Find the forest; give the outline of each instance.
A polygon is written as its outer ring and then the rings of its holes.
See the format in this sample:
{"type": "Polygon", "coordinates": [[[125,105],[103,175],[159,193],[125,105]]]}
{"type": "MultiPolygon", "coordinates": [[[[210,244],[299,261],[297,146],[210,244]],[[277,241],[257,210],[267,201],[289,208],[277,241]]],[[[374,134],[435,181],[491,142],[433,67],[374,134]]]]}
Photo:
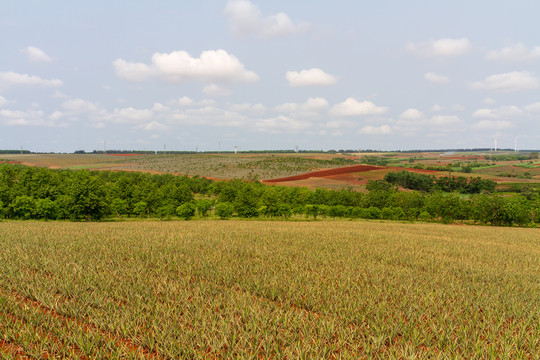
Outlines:
{"type": "Polygon", "coordinates": [[[495,190],[495,184],[489,180],[448,177],[437,178],[404,172],[389,174],[385,180],[371,181],[367,186],[367,192],[360,192],[349,189],[335,190],[263,185],[257,181],[236,180],[228,181],[214,181],[201,177],[178,176],[166,174],[159,175],[137,172],[70,170],[60,170],[30,167],[12,164],[0,164],[0,219],[95,221],[110,219],[134,218],[185,219],[214,217],[224,219],[235,217],[241,218],[310,219],[331,218],[396,220],[405,221],[462,222],[503,226],[536,226],[540,221],[540,196],[536,190],[525,194],[503,195],[495,190]]]}

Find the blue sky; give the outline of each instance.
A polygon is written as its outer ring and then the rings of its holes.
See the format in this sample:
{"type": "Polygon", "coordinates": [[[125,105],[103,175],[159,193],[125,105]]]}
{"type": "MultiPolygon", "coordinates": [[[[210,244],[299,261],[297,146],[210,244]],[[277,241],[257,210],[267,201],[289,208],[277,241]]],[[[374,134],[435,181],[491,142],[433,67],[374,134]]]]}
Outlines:
{"type": "Polygon", "coordinates": [[[0,14],[0,149],[24,149],[48,152],[103,149],[172,150],[232,150],[291,149],[379,149],[383,150],[493,147],[495,139],[500,147],[513,148],[515,139],[519,148],[540,149],[540,3],[536,0],[496,1],[450,1],[426,0],[369,2],[337,0],[288,1],[224,0],[174,1],[19,1],[3,1],[0,14]]]}

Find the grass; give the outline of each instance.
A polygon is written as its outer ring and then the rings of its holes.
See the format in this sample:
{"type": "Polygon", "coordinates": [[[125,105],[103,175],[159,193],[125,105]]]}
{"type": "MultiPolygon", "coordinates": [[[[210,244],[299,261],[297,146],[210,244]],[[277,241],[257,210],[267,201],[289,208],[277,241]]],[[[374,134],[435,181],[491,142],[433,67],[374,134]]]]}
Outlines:
{"type": "Polygon", "coordinates": [[[522,229],[367,222],[288,222],[222,221],[105,223],[12,222],[0,222],[0,353],[9,356],[84,358],[234,359],[265,358],[373,358],[378,359],[397,358],[538,358],[540,351],[540,286],[538,272],[540,265],[540,237],[537,229],[522,229]]]}

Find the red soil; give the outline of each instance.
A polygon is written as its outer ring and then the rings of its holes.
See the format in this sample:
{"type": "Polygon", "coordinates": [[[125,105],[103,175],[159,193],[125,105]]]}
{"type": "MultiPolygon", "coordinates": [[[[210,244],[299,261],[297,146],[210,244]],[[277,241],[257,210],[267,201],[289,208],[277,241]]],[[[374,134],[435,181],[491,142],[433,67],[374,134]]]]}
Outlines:
{"type": "Polygon", "coordinates": [[[298,175],[275,179],[264,180],[265,183],[275,183],[292,181],[303,180],[311,178],[325,178],[344,181],[352,183],[362,184],[366,184],[367,182],[363,180],[358,180],[357,177],[351,174],[370,171],[387,169],[390,171],[399,171],[403,170],[411,172],[424,173],[435,173],[437,172],[432,170],[396,167],[388,167],[368,165],[356,165],[346,167],[310,172],[298,175]]]}
{"type": "Polygon", "coordinates": [[[314,177],[327,177],[336,175],[353,173],[369,171],[374,170],[384,169],[384,167],[368,165],[355,165],[346,167],[331,169],[316,171],[293,176],[275,179],[264,180],[263,182],[269,183],[273,183],[291,181],[301,180],[308,179],[314,177]]]}

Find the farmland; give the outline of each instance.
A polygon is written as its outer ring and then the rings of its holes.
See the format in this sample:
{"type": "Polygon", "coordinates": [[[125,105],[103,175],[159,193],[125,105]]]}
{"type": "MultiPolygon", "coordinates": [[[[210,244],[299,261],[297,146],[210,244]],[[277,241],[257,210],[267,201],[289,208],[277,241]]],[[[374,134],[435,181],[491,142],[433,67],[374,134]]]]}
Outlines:
{"type": "Polygon", "coordinates": [[[185,222],[135,222],[81,223],[0,221],[0,352],[4,357],[113,358],[212,358],[377,358],[538,358],[540,351],[540,285],[538,275],[540,264],[540,239],[537,229],[481,227],[358,221],[277,222],[208,220],[185,222]]]}
{"type": "Polygon", "coordinates": [[[0,158],[9,161],[16,161],[26,165],[62,169],[85,169],[163,173],[205,177],[218,180],[229,179],[268,180],[273,184],[314,188],[342,189],[351,187],[356,190],[363,191],[370,180],[382,180],[387,173],[404,170],[412,172],[431,174],[436,177],[453,175],[493,180],[500,184],[528,184],[536,187],[540,182],[540,162],[536,159],[527,160],[527,155],[510,152],[497,152],[501,155],[493,155],[487,152],[433,153],[403,153],[238,153],[144,154],[131,154],[125,157],[118,154],[27,154],[21,155],[3,154],[0,158]],[[361,164],[369,166],[363,169],[330,174],[325,170],[361,164]],[[300,176],[294,180],[293,176],[300,176]]]}

